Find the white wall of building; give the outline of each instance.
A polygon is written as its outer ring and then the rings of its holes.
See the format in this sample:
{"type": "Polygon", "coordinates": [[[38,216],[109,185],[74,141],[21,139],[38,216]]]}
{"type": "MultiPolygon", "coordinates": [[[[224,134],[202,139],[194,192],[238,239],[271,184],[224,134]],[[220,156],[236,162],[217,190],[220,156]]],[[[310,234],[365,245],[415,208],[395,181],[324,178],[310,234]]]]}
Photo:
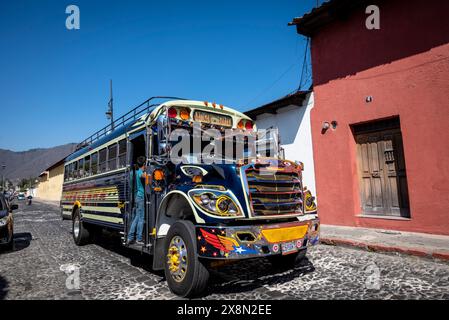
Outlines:
{"type": "Polygon", "coordinates": [[[281,144],[285,151],[285,158],[289,160],[297,160],[304,163],[303,181],[305,186],[311,191],[314,196],[316,195],[315,188],[315,178],[311,130],[310,117],[310,112],[314,104],[314,100],[313,93],[309,93],[302,106],[288,106],[277,110],[277,114],[263,114],[256,117],[257,129],[267,129],[271,127],[277,127],[280,134],[281,144]]]}

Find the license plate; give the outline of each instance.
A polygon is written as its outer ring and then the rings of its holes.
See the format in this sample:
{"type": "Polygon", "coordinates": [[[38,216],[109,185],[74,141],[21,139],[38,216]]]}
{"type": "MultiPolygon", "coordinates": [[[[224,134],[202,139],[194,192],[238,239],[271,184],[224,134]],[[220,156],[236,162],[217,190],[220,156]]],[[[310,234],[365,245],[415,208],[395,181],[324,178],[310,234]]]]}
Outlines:
{"type": "Polygon", "coordinates": [[[297,248],[295,242],[284,242],[286,243],[281,243],[281,250],[283,255],[287,254],[292,253],[297,251],[297,248]]]}
{"type": "Polygon", "coordinates": [[[232,127],[232,118],[228,116],[207,112],[199,111],[195,111],[193,116],[194,120],[194,121],[212,124],[229,127],[232,127]]]}

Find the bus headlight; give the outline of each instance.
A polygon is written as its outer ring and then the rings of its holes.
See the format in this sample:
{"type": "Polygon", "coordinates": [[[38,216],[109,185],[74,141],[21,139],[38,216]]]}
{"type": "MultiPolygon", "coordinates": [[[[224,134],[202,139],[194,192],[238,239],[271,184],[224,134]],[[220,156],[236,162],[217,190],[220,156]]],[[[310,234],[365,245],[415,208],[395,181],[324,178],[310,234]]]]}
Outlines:
{"type": "Polygon", "coordinates": [[[231,197],[224,193],[211,191],[195,191],[190,194],[196,205],[208,213],[218,216],[223,217],[234,217],[241,216],[242,213],[235,201],[231,197]]]}

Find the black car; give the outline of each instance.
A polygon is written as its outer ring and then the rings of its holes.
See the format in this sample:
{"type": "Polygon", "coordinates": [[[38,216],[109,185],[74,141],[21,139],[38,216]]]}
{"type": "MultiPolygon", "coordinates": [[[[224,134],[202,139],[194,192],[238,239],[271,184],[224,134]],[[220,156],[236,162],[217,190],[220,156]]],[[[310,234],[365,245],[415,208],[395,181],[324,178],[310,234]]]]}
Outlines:
{"type": "Polygon", "coordinates": [[[13,234],[13,218],[12,211],[18,209],[18,204],[10,204],[5,198],[3,194],[0,194],[0,250],[3,246],[8,250],[12,250],[14,245],[13,234]]]}

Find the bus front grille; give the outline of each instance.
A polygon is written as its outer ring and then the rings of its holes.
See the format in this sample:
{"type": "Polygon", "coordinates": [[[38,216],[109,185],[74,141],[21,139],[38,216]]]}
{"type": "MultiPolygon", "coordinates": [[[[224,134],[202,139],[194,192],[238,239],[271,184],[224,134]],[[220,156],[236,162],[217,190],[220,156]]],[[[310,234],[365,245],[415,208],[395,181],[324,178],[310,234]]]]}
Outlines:
{"type": "Polygon", "coordinates": [[[301,173],[295,170],[290,170],[283,168],[280,170],[255,166],[248,166],[244,171],[244,178],[246,182],[250,208],[252,215],[259,218],[264,217],[274,217],[289,215],[299,215],[303,213],[303,195],[301,177],[301,173]]]}

